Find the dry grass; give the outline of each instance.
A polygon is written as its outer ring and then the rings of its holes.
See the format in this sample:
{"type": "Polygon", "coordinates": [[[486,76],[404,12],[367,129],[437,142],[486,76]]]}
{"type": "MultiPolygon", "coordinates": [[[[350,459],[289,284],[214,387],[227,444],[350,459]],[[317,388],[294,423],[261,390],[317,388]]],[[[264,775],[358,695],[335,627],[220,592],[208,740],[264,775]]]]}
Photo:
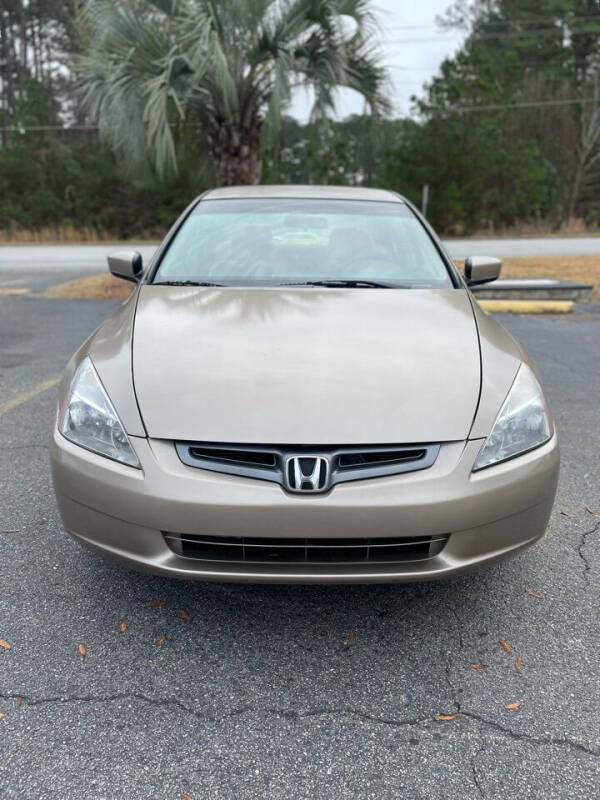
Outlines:
{"type": "Polygon", "coordinates": [[[77,229],[70,226],[63,226],[59,227],[47,227],[36,230],[28,230],[16,228],[0,230],[0,244],[81,243],[89,243],[114,240],[115,237],[90,228],[77,229]]]}
{"type": "Polygon", "coordinates": [[[495,228],[491,227],[482,228],[473,230],[469,235],[475,238],[504,238],[564,236],[569,236],[573,237],[591,235],[597,235],[599,231],[597,226],[587,224],[583,218],[573,217],[563,221],[559,224],[554,220],[523,221],[512,226],[495,228]]]}
{"type": "MultiPolygon", "coordinates": [[[[600,255],[598,256],[561,256],[508,258],[503,263],[502,276],[507,278],[528,277],[542,277],[576,281],[594,286],[593,298],[600,301],[600,255]]],[[[133,289],[133,284],[113,277],[109,272],[52,286],[44,294],[49,297],[68,299],[126,299],[133,289]]]]}
{"type": "Polygon", "coordinates": [[[125,300],[131,293],[134,287],[133,283],[113,277],[109,272],[63,283],[52,286],[44,292],[44,296],[61,299],[98,299],[125,300]]]}
{"type": "MultiPolygon", "coordinates": [[[[13,227],[0,229],[0,244],[74,244],[105,242],[120,242],[121,240],[117,232],[103,231],[88,227],[78,228],[68,226],[50,226],[34,230],[30,230],[13,227]]],[[[147,242],[153,242],[161,239],[164,234],[159,231],[144,232],[134,241],[147,242]]]]}

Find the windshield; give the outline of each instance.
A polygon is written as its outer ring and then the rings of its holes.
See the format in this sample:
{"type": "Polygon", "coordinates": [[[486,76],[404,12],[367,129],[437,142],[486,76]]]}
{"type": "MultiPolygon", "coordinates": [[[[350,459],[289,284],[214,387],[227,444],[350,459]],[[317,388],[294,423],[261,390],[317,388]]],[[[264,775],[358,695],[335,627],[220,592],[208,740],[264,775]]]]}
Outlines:
{"type": "Polygon", "coordinates": [[[229,199],[225,200],[202,200],[185,221],[168,248],[153,279],[153,283],[180,282],[239,285],[323,284],[415,288],[453,286],[447,267],[424,227],[408,206],[399,202],[293,199],[229,199]]]}

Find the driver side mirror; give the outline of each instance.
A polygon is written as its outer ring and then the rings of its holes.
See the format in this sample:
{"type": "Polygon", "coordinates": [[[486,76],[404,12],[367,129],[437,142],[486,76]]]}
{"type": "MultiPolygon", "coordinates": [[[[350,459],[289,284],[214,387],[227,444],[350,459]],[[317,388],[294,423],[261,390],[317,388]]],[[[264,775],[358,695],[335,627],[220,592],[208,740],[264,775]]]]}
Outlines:
{"type": "Polygon", "coordinates": [[[484,256],[473,256],[466,259],[464,267],[464,275],[468,286],[472,286],[487,283],[495,280],[499,277],[502,263],[500,259],[484,256]]]}
{"type": "Polygon", "coordinates": [[[116,277],[135,282],[139,281],[142,275],[143,269],[143,264],[142,255],[137,251],[118,251],[109,255],[107,260],[110,272],[116,277]]]}

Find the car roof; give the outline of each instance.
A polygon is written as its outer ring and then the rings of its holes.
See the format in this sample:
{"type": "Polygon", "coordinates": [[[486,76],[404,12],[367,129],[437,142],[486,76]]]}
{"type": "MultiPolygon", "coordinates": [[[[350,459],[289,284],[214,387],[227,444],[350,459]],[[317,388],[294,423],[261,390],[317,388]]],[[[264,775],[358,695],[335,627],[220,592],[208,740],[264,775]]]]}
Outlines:
{"type": "Polygon", "coordinates": [[[386,190],[370,188],[342,186],[292,185],[251,185],[249,186],[225,187],[210,190],[202,196],[203,200],[254,198],[331,199],[354,200],[404,203],[404,199],[396,193],[386,190]]]}

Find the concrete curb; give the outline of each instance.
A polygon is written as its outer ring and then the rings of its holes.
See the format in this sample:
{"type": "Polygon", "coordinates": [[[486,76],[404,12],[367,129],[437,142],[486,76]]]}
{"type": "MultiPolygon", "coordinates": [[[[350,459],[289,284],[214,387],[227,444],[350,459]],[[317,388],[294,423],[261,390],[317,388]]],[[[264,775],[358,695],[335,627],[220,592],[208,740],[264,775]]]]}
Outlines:
{"type": "Polygon", "coordinates": [[[572,313],[574,306],[574,302],[565,300],[512,300],[482,299],[477,301],[484,310],[489,312],[498,313],[535,314],[552,313],[557,314],[572,313]]]}
{"type": "Polygon", "coordinates": [[[591,301],[594,287],[590,284],[573,281],[550,278],[501,278],[489,283],[472,287],[472,292],[483,299],[506,300],[556,300],[591,301]]]}

